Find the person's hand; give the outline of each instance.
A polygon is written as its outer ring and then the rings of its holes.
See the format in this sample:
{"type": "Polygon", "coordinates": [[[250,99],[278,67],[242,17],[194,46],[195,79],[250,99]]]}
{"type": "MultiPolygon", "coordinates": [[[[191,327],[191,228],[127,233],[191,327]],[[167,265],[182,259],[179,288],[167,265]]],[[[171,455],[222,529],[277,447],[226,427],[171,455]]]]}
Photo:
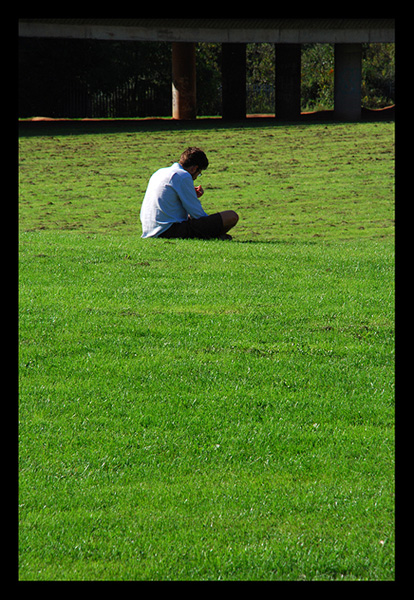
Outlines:
{"type": "Polygon", "coordinates": [[[195,186],[195,189],[197,197],[200,198],[204,193],[204,191],[201,185],[197,186],[195,186]]]}

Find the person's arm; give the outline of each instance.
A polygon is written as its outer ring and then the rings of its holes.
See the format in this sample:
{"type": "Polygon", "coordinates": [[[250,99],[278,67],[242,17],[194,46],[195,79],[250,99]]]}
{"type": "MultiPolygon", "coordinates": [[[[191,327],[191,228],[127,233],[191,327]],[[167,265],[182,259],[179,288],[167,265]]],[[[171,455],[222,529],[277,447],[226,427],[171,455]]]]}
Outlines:
{"type": "Polygon", "coordinates": [[[191,175],[187,177],[179,176],[181,177],[174,176],[172,183],[174,188],[177,193],[182,204],[188,215],[189,215],[193,218],[199,218],[207,215],[207,214],[202,207],[200,200],[198,199],[196,190],[194,187],[191,175]]]}
{"type": "Polygon", "coordinates": [[[196,192],[197,198],[201,198],[201,197],[204,193],[204,191],[201,185],[197,186],[195,186],[195,190],[196,192]]]}

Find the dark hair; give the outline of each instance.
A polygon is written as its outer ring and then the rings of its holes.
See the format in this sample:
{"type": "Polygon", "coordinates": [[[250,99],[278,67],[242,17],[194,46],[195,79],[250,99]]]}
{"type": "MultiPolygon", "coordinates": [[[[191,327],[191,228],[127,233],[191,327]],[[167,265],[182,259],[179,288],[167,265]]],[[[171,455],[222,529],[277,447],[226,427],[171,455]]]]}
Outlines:
{"type": "Polygon", "coordinates": [[[193,166],[198,166],[201,171],[207,169],[209,163],[207,158],[204,152],[200,148],[196,147],[188,147],[182,154],[179,161],[182,166],[186,168],[193,166]]]}

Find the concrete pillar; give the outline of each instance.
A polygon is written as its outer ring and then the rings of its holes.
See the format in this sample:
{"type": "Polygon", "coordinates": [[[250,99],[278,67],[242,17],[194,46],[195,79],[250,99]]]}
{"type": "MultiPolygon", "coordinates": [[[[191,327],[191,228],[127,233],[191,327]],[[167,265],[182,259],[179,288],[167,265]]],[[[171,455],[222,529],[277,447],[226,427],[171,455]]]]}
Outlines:
{"type": "Polygon", "coordinates": [[[301,44],[287,44],[277,43],[275,46],[275,115],[276,119],[285,120],[294,120],[300,118],[301,106],[301,44]]]}
{"type": "Polygon", "coordinates": [[[172,69],[173,73],[172,94],[172,111],[174,119],[187,120],[196,118],[196,72],[195,43],[189,42],[172,42],[172,69]]]}
{"type": "Polygon", "coordinates": [[[357,121],[361,119],[361,90],[362,68],[362,44],[358,43],[341,44],[335,44],[334,83],[334,115],[338,120],[357,121]]]}
{"type": "Polygon", "coordinates": [[[246,117],[246,43],[222,43],[222,118],[228,120],[240,120],[246,117]]]}

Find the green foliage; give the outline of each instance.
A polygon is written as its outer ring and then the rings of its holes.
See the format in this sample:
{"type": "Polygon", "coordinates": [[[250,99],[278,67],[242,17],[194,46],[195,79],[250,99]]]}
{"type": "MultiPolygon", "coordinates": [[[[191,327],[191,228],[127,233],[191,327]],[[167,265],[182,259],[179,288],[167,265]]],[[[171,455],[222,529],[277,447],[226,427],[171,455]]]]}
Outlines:
{"type": "Polygon", "coordinates": [[[395,44],[363,44],[363,51],[362,74],[362,106],[369,108],[378,108],[395,103],[395,44]]]}
{"type": "Polygon", "coordinates": [[[303,110],[321,110],[332,109],[334,105],[334,46],[331,44],[304,44],[302,48],[301,75],[301,101],[303,110]]]}
{"type": "MultiPolygon", "coordinates": [[[[319,110],[334,109],[334,44],[315,43],[302,45],[301,72],[301,102],[302,110],[319,110]]],[[[362,106],[368,108],[379,108],[395,103],[395,44],[363,44],[362,67],[362,106]]],[[[247,90],[247,113],[274,113],[275,57],[275,45],[268,43],[248,43],[246,49],[247,71],[246,76],[247,90]]],[[[199,114],[220,114],[220,86],[221,82],[220,65],[221,44],[198,44],[198,55],[197,69],[202,69],[197,81],[199,91],[198,98],[199,114]]]]}
{"type": "MultiPolygon", "coordinates": [[[[302,110],[330,109],[334,108],[334,44],[304,44],[302,48],[302,81],[301,88],[302,110]]],[[[364,108],[379,108],[393,104],[395,100],[395,44],[362,44],[362,63],[361,103],[364,108]]]]}
{"type": "Polygon", "coordinates": [[[196,82],[197,98],[197,111],[198,115],[212,115],[221,114],[221,44],[217,43],[198,43],[196,46],[196,72],[197,78],[196,82]]]}

